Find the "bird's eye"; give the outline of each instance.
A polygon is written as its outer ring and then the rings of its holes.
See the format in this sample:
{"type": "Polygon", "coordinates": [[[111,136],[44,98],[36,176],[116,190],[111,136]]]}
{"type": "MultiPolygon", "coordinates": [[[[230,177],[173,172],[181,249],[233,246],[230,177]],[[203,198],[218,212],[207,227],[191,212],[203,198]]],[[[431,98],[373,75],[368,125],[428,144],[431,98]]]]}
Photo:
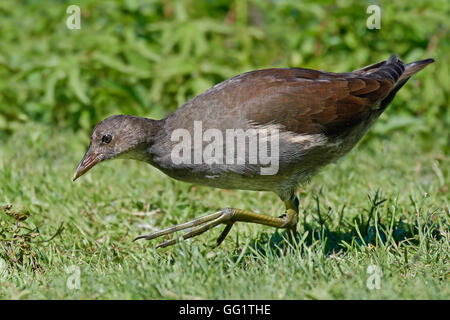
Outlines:
{"type": "Polygon", "coordinates": [[[107,144],[111,142],[112,138],[113,137],[109,134],[107,134],[103,136],[102,139],[102,143],[103,143],[107,144]]]}

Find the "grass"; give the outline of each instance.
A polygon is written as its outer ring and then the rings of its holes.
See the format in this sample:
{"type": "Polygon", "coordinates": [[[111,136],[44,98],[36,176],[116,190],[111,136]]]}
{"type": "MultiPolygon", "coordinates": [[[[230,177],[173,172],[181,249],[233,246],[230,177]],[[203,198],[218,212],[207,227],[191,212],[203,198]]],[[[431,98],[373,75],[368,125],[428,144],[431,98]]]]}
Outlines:
{"type": "Polygon", "coordinates": [[[154,249],[155,242],[132,242],[133,237],[148,232],[147,228],[161,228],[229,206],[259,210],[272,215],[280,215],[284,207],[275,194],[206,188],[174,181],[146,164],[132,161],[118,160],[102,164],[73,184],[71,176],[87,145],[87,136],[69,131],[56,131],[40,125],[29,124],[1,144],[0,151],[0,251],[0,298],[7,299],[240,299],[450,299],[449,272],[449,157],[433,144],[415,143],[414,135],[397,132],[389,136],[376,136],[360,145],[343,160],[324,169],[310,184],[300,191],[301,210],[298,244],[283,253],[283,232],[266,227],[241,223],[233,229],[223,245],[213,250],[210,246],[221,230],[216,229],[182,244],[158,251],[154,249]],[[368,289],[367,282],[372,280],[369,266],[376,266],[381,272],[379,289],[368,289]],[[72,290],[66,285],[77,272],[73,270],[80,270],[80,288],[72,290]]]}

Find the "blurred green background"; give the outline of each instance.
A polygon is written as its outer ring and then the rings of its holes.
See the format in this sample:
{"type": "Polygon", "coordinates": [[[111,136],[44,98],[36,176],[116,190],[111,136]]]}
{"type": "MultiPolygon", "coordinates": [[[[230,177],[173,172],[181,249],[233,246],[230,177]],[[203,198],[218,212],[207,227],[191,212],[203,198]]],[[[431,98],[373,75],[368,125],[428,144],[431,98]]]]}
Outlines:
{"type": "Polygon", "coordinates": [[[336,72],[350,71],[384,59],[395,52],[406,62],[432,57],[437,61],[411,80],[400,92],[393,104],[368,137],[379,135],[387,137],[394,130],[408,130],[419,142],[438,144],[448,151],[450,118],[449,105],[450,74],[449,70],[450,56],[449,33],[450,4],[449,0],[355,1],[238,0],[172,1],[168,0],[76,1],[17,1],[1,0],[0,5],[0,137],[7,138],[26,122],[37,122],[59,130],[68,128],[87,135],[96,123],[109,115],[120,113],[161,118],[214,84],[240,73],[254,69],[272,67],[304,67],[336,72]],[[366,26],[367,6],[375,3],[382,8],[381,30],[369,30],[366,26]],[[81,6],[81,30],[70,30],[66,27],[67,7],[72,4],[81,6]]]}

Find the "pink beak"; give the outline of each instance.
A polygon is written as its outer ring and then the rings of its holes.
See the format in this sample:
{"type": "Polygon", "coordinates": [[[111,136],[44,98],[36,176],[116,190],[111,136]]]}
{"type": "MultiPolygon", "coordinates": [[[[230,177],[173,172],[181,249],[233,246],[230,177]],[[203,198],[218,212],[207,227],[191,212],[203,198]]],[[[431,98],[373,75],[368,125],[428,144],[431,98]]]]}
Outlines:
{"type": "Polygon", "coordinates": [[[74,181],[78,178],[84,174],[97,164],[100,160],[100,157],[92,152],[91,153],[91,148],[89,147],[86,153],[81,161],[78,166],[73,178],[73,182],[74,181]]]}

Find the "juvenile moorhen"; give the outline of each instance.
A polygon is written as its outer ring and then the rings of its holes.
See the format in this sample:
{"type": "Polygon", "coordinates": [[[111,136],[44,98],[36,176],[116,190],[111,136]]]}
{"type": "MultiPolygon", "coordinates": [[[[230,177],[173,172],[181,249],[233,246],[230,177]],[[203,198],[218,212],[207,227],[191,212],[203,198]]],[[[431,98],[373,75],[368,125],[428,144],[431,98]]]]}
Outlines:
{"type": "MultiPolygon", "coordinates": [[[[74,176],[75,180],[101,161],[116,158],[128,158],[147,162],[175,179],[197,184],[220,188],[271,191],[277,193],[286,206],[286,213],[279,217],[274,217],[234,208],[227,208],[182,224],[136,238],[152,239],[186,229],[183,240],[195,236],[223,223],[225,228],[217,240],[217,244],[221,244],[236,221],[249,222],[287,229],[291,235],[296,230],[299,202],[295,193],[299,185],[306,182],[320,168],[344,155],[352,149],[391,102],[400,88],[407,82],[410,77],[435,60],[428,59],[405,64],[394,55],[387,60],[347,73],[334,73],[298,68],[275,68],[248,72],[234,77],[216,85],[186,103],[176,111],[162,120],[157,120],[125,115],[114,115],[99,123],[93,130],[90,145],[74,176]],[[255,150],[255,133],[263,137],[257,146],[272,157],[272,170],[267,171],[269,162],[259,153],[259,159],[250,153],[255,150]],[[236,134],[244,132],[244,140],[239,141],[236,149],[225,146],[223,137],[234,144],[237,135],[228,140],[227,134],[232,128],[236,134]],[[269,141],[268,130],[275,139],[269,141]],[[188,139],[193,137],[193,143],[188,139]]],[[[156,247],[165,247],[178,242],[176,237],[161,243],[156,247]]]]}

